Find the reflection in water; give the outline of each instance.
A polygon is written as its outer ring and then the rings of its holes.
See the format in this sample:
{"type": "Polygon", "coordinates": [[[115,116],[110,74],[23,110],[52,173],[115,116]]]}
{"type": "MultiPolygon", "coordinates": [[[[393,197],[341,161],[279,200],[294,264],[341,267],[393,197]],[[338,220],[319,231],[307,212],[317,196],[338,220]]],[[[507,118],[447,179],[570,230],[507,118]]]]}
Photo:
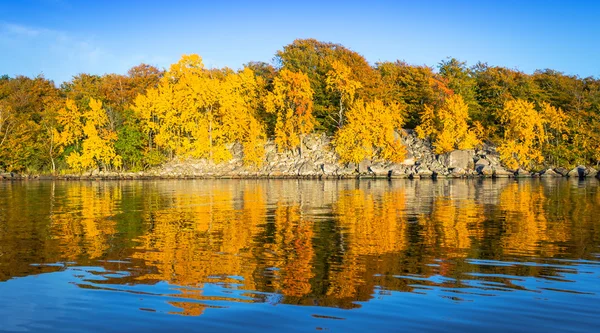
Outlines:
{"type": "Polygon", "coordinates": [[[82,288],[166,298],[167,309],[155,303],[133,305],[127,310],[201,316],[210,308],[221,309],[238,304],[264,303],[320,306],[350,309],[362,307],[365,302],[383,298],[398,299],[394,292],[407,292],[424,297],[440,297],[460,302],[510,291],[533,291],[539,293],[545,290],[596,295],[598,287],[583,282],[582,264],[598,276],[598,256],[600,240],[600,194],[597,181],[580,182],[535,180],[519,181],[510,180],[374,181],[205,181],[62,182],[0,183],[0,281],[51,272],[69,272],[75,280],[70,282],[82,288]]]}

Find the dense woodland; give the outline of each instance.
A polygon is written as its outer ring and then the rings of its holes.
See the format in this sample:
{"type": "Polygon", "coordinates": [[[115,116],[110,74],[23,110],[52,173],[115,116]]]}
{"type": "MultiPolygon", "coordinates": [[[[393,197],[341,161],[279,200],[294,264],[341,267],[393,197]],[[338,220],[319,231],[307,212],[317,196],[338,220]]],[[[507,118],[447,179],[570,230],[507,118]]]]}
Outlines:
{"type": "Polygon", "coordinates": [[[59,87],[43,77],[0,77],[0,170],[28,173],[68,173],[98,169],[118,171],[137,171],[158,165],[171,158],[206,158],[218,162],[231,158],[229,147],[236,142],[243,146],[244,160],[249,165],[261,165],[265,140],[273,139],[280,150],[295,150],[302,154],[302,137],[314,132],[323,132],[333,136],[335,149],[342,162],[357,162],[364,159],[402,161],[405,156],[405,148],[394,130],[401,128],[415,129],[420,138],[430,139],[437,154],[457,149],[470,149],[486,143],[496,146],[503,162],[507,167],[532,169],[551,166],[597,165],[600,161],[600,79],[572,76],[548,69],[529,74],[517,70],[478,63],[472,66],[455,59],[442,60],[436,67],[410,65],[402,61],[369,64],[363,56],[341,45],[303,38],[283,47],[274,57],[273,64],[249,61],[241,70],[205,68],[198,55],[185,55],[166,71],[144,64],[131,68],[126,75],[114,74],[99,75],[80,74],[59,87]]]}

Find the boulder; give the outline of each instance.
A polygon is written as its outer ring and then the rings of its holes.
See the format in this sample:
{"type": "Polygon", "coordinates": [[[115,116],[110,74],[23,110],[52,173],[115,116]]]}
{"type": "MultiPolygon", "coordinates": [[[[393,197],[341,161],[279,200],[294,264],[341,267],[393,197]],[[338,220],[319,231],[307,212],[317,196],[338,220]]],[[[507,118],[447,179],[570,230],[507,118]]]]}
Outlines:
{"type": "Polygon", "coordinates": [[[414,159],[416,158],[407,158],[402,162],[400,163],[404,165],[408,165],[410,166],[415,165],[416,160],[414,159]]]}
{"type": "Polygon", "coordinates": [[[321,168],[322,172],[326,175],[332,175],[336,174],[338,168],[335,165],[327,163],[323,163],[322,165],[321,163],[321,168]]]}
{"type": "Polygon", "coordinates": [[[590,167],[586,169],[585,173],[585,177],[596,177],[598,175],[598,171],[592,167],[590,167]]]}
{"type": "Polygon", "coordinates": [[[301,176],[315,176],[318,174],[317,170],[315,170],[314,166],[309,162],[305,162],[301,164],[301,165],[298,169],[298,175],[301,176]]]}
{"type": "Polygon", "coordinates": [[[450,172],[450,176],[455,178],[459,178],[465,176],[466,174],[466,170],[462,168],[458,167],[454,168],[452,168],[450,172]]]}
{"type": "Polygon", "coordinates": [[[430,169],[423,165],[420,165],[416,170],[416,174],[421,178],[428,178],[432,177],[434,173],[430,169]]]}
{"type": "Polygon", "coordinates": [[[532,176],[532,174],[528,171],[521,168],[519,168],[514,174],[515,177],[518,178],[531,178],[532,176]]]}
{"type": "Polygon", "coordinates": [[[494,169],[494,174],[493,172],[494,177],[499,178],[507,178],[515,176],[513,171],[510,171],[502,167],[497,167],[495,168],[494,169]]]}
{"type": "Polygon", "coordinates": [[[374,175],[378,177],[387,177],[389,174],[390,168],[387,168],[380,164],[373,164],[368,167],[369,172],[374,175]]]}
{"type": "Polygon", "coordinates": [[[555,172],[563,176],[568,176],[569,170],[563,167],[558,167],[554,169],[555,172]]]}
{"type": "Polygon", "coordinates": [[[553,170],[552,169],[548,169],[544,171],[540,174],[541,179],[542,178],[553,178],[562,177],[561,175],[557,173],[553,170]]]}
{"type": "Polygon", "coordinates": [[[491,164],[489,160],[482,158],[475,162],[475,167],[477,168],[479,166],[490,166],[491,164]]]}
{"type": "Polygon", "coordinates": [[[476,170],[480,176],[491,177],[494,175],[494,170],[491,166],[487,165],[479,165],[477,169],[476,170]]]}
{"type": "Polygon", "coordinates": [[[367,174],[369,171],[369,167],[371,164],[371,162],[369,160],[365,159],[361,161],[358,166],[358,172],[361,174],[367,174]]]}
{"type": "Polygon", "coordinates": [[[571,178],[577,178],[577,177],[581,178],[585,177],[585,170],[586,170],[584,166],[578,166],[574,168],[567,173],[567,176],[571,178]]]}
{"type": "Polygon", "coordinates": [[[389,169],[388,176],[388,177],[393,178],[408,178],[409,174],[408,172],[407,174],[407,167],[401,164],[392,164],[389,169]]]}
{"type": "Polygon", "coordinates": [[[468,169],[473,167],[473,158],[475,154],[474,150],[455,150],[438,156],[438,160],[444,167],[449,168],[457,168],[468,169]]]}

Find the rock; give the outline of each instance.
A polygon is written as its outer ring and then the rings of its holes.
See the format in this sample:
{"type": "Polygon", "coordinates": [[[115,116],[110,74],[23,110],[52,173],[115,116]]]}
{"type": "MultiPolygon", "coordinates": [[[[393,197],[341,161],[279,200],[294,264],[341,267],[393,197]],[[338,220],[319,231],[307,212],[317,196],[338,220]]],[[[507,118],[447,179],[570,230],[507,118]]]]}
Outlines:
{"type": "Polygon", "coordinates": [[[10,172],[11,173],[2,173],[0,176],[4,179],[10,179],[14,178],[14,173],[10,172]]]}
{"type": "Polygon", "coordinates": [[[487,177],[492,177],[494,174],[494,170],[491,166],[487,165],[479,165],[477,169],[478,174],[487,177]]]}
{"type": "Polygon", "coordinates": [[[375,164],[368,167],[369,172],[373,174],[378,177],[387,177],[389,174],[390,168],[385,168],[383,165],[379,164],[375,164]]]}
{"type": "Polygon", "coordinates": [[[298,175],[301,176],[316,176],[317,174],[317,172],[314,167],[310,162],[305,162],[301,164],[301,165],[298,169],[298,175]]]}
{"type": "Polygon", "coordinates": [[[438,156],[438,160],[444,167],[449,168],[457,168],[468,169],[473,167],[474,150],[455,150],[438,156]]]}
{"type": "Polygon", "coordinates": [[[571,178],[577,178],[577,177],[581,178],[585,177],[585,167],[583,166],[578,166],[574,168],[567,173],[567,176],[571,178]]]}
{"type": "Polygon", "coordinates": [[[596,177],[598,175],[598,171],[592,167],[590,167],[586,169],[585,173],[585,177],[596,177]]]}
{"type": "Polygon", "coordinates": [[[562,177],[561,175],[557,173],[553,170],[552,169],[548,169],[544,171],[540,174],[541,179],[542,178],[553,178],[562,177]]]}
{"type": "Polygon", "coordinates": [[[338,167],[332,164],[324,163],[325,164],[321,164],[321,168],[322,172],[326,175],[332,175],[336,174],[338,167]]]}
{"type": "Polygon", "coordinates": [[[532,175],[529,171],[519,168],[514,174],[516,178],[531,178],[532,176],[532,175]]]}
{"type": "Polygon", "coordinates": [[[502,167],[497,167],[495,168],[494,169],[494,174],[493,172],[494,177],[499,178],[507,178],[515,176],[513,171],[510,171],[502,167]]]}
{"type": "Polygon", "coordinates": [[[425,166],[424,165],[420,165],[422,166],[417,167],[416,171],[417,175],[421,178],[427,178],[432,177],[434,173],[425,166]]]}
{"type": "Polygon", "coordinates": [[[358,172],[361,174],[367,174],[369,171],[369,167],[371,164],[371,162],[369,160],[365,159],[359,163],[358,168],[358,172]]]}
{"type": "Polygon", "coordinates": [[[401,163],[401,164],[410,166],[415,165],[416,160],[414,159],[416,158],[407,158],[402,162],[401,163]]]}
{"type": "Polygon", "coordinates": [[[453,177],[458,178],[462,177],[466,175],[466,170],[462,168],[458,167],[454,168],[452,168],[450,174],[453,177]]]}
{"type": "Polygon", "coordinates": [[[568,176],[569,170],[563,167],[558,167],[554,169],[555,172],[563,176],[568,176]]]}
{"type": "Polygon", "coordinates": [[[489,160],[485,159],[482,158],[482,159],[477,160],[475,164],[476,168],[479,166],[490,166],[491,164],[489,160]]]}

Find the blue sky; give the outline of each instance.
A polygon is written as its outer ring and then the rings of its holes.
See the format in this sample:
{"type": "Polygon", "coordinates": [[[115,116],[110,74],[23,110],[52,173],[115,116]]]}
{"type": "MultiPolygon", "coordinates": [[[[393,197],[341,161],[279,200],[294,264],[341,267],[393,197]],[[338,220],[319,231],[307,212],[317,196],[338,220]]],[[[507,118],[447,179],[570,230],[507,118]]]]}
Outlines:
{"type": "Polygon", "coordinates": [[[412,64],[435,66],[449,55],[474,65],[477,61],[514,68],[530,73],[537,69],[550,68],[570,74],[600,77],[600,1],[505,0],[501,1],[402,1],[310,1],[190,1],[36,0],[0,0],[0,74],[35,76],[41,74],[59,83],[79,73],[125,73],[127,69],[142,62],[166,68],[183,54],[196,53],[202,56],[207,67],[238,67],[249,61],[271,61],[276,51],[297,38],[313,38],[342,44],[364,55],[369,62],[404,60],[412,64]]]}

